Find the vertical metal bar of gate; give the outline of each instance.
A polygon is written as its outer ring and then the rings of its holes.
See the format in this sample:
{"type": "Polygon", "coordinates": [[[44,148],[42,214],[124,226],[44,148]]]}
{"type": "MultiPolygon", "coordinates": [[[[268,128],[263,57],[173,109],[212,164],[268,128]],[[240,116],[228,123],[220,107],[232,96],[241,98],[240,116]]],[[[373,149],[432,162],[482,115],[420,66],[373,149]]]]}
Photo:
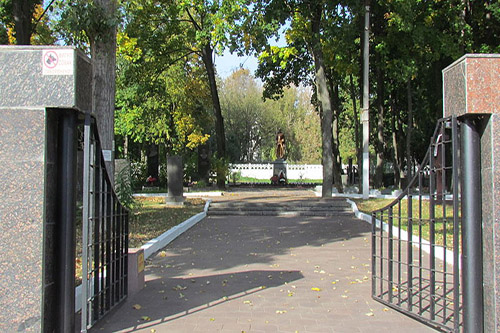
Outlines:
{"type": "Polygon", "coordinates": [[[81,332],[86,332],[88,324],[88,307],[89,293],[88,289],[89,281],[89,271],[88,267],[89,257],[89,223],[91,212],[91,192],[90,190],[91,186],[90,182],[91,156],[90,131],[90,115],[86,115],[84,126],[84,144],[83,179],[83,200],[82,233],[83,240],[82,241],[82,279],[81,312],[81,332]]]}
{"type": "Polygon", "coordinates": [[[462,194],[461,198],[462,208],[462,237],[463,285],[464,323],[464,332],[483,332],[483,328],[482,263],[481,187],[480,163],[481,159],[480,154],[480,138],[474,118],[467,118],[462,122],[461,129],[461,137],[462,169],[464,174],[462,178],[462,194]]]}
{"type": "MultiPolygon", "coordinates": [[[[460,264],[459,255],[454,255],[453,260],[453,304],[460,304],[460,264]]],[[[460,220],[458,215],[459,207],[459,200],[453,200],[453,249],[454,253],[458,254],[460,250],[459,243],[460,245],[460,237],[459,228],[460,220]]],[[[459,190],[459,171],[461,168],[459,167],[458,144],[457,145],[458,140],[452,139],[452,163],[456,168],[457,172],[453,172],[453,193],[454,197],[458,196],[459,190]]],[[[457,333],[460,328],[460,306],[454,306],[454,329],[457,333]]],[[[452,117],[452,138],[459,138],[458,137],[458,126],[456,117],[452,117]]]]}
{"type": "Polygon", "coordinates": [[[58,240],[59,270],[57,279],[58,281],[57,314],[58,322],[56,326],[61,332],[69,332],[74,330],[75,324],[74,316],[75,302],[74,292],[75,288],[75,239],[76,195],[76,177],[77,123],[77,114],[72,110],[65,110],[60,119],[59,142],[58,153],[59,157],[57,166],[60,177],[60,182],[58,182],[57,192],[59,204],[58,209],[58,240]]]}
{"type": "Polygon", "coordinates": [[[407,290],[408,307],[408,311],[412,311],[413,305],[413,243],[412,239],[413,231],[413,226],[412,199],[412,195],[408,187],[407,200],[407,233],[408,237],[407,248],[407,277],[408,281],[407,284],[408,292],[407,290]]]}
{"type": "Polygon", "coordinates": [[[393,239],[393,224],[392,207],[390,207],[388,213],[388,223],[389,227],[388,234],[389,232],[388,247],[388,289],[389,295],[388,293],[389,302],[392,302],[393,294],[393,239]]]}
{"type": "MultiPolygon", "coordinates": [[[[437,191],[436,180],[438,171],[436,170],[435,161],[436,154],[438,154],[440,148],[439,144],[435,138],[432,138],[431,146],[431,152],[429,158],[430,177],[429,182],[430,183],[429,190],[429,232],[430,252],[429,265],[430,281],[429,285],[430,319],[435,321],[435,246],[434,248],[435,240],[435,212],[436,198],[438,194],[437,191]]],[[[441,136],[443,126],[440,126],[439,131],[441,136]]]]}

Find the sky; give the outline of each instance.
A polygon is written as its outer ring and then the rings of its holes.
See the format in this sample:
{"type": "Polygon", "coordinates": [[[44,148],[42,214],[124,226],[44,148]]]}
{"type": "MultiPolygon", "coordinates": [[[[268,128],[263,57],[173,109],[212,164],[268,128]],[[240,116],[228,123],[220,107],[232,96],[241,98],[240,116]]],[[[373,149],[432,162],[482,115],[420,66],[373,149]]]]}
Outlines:
{"type": "Polygon", "coordinates": [[[253,75],[257,67],[257,58],[253,56],[249,56],[239,57],[235,54],[231,54],[227,49],[222,56],[216,56],[215,61],[216,69],[218,74],[221,78],[225,78],[229,76],[233,72],[241,67],[245,68],[249,70],[251,75],[253,75]]]}
{"type": "MultiPolygon", "coordinates": [[[[249,56],[239,57],[235,54],[231,54],[227,49],[222,56],[215,56],[215,62],[217,73],[221,78],[225,78],[229,76],[234,71],[241,67],[245,68],[249,70],[252,76],[257,68],[258,62],[256,56],[249,56]]],[[[269,44],[273,46],[279,46],[281,47],[286,46],[286,41],[284,35],[284,31],[290,28],[290,24],[288,21],[280,30],[278,39],[272,38],[268,40],[269,44]]]]}

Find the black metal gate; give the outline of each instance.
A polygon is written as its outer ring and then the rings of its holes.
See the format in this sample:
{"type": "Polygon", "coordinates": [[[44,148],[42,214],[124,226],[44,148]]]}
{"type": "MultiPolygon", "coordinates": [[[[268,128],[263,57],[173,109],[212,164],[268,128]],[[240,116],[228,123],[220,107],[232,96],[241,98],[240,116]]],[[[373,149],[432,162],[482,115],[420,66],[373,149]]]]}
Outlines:
{"type": "Polygon", "coordinates": [[[427,324],[444,331],[459,332],[462,324],[461,250],[461,238],[460,155],[459,121],[454,117],[440,120],[432,138],[431,143],[423,162],[407,188],[397,199],[387,206],[374,212],[372,216],[372,295],[374,299],[427,324]]]}
{"type": "Polygon", "coordinates": [[[98,136],[95,120],[90,115],[86,115],[84,127],[83,201],[82,280],[81,332],[85,332],[98,320],[127,297],[128,258],[128,211],[120,203],[116,196],[105,167],[105,163],[98,136]]]}

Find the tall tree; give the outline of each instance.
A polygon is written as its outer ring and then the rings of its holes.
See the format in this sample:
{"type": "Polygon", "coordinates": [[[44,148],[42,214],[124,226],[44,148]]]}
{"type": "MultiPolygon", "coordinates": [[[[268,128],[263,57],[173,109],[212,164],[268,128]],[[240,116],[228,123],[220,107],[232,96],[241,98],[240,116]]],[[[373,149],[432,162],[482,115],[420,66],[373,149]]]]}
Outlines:
{"type": "MultiPolygon", "coordinates": [[[[230,43],[230,37],[231,31],[247,11],[244,1],[228,0],[208,1],[204,0],[190,1],[150,1],[131,1],[128,6],[129,12],[129,22],[126,29],[130,35],[144,40],[148,44],[150,49],[157,57],[162,56],[162,63],[167,66],[194,54],[202,59],[211,93],[215,123],[217,150],[217,157],[222,160],[226,158],[226,149],[224,123],[221,110],[216,77],[216,72],[213,60],[215,54],[223,52],[230,43]]],[[[223,188],[225,182],[224,175],[220,174],[217,179],[218,186],[223,188]]]]}
{"type": "MultiPolygon", "coordinates": [[[[92,108],[97,116],[97,123],[100,134],[101,144],[103,149],[111,151],[114,149],[114,121],[115,99],[116,58],[116,30],[117,22],[113,22],[116,15],[116,0],[94,0],[96,5],[100,8],[108,24],[103,25],[98,38],[94,38],[91,44],[91,52],[93,67],[93,74],[92,87],[93,103],[92,108]]],[[[114,161],[108,161],[107,164],[108,175],[113,182],[114,180],[114,161]]]]}
{"type": "MultiPolygon", "coordinates": [[[[324,21],[333,11],[335,14],[338,3],[318,1],[311,2],[305,1],[286,1],[276,0],[269,3],[258,2],[257,8],[261,10],[263,19],[268,25],[277,22],[283,24],[291,19],[290,27],[285,32],[289,46],[282,48],[267,46],[265,51],[261,53],[259,68],[257,72],[265,81],[266,87],[278,94],[283,87],[291,82],[301,81],[304,76],[314,83],[316,94],[316,98],[321,120],[322,147],[323,180],[322,197],[331,197],[334,177],[334,159],[333,152],[337,150],[337,142],[333,140],[332,125],[334,119],[333,108],[334,92],[329,89],[330,83],[327,74],[324,51],[324,21]],[[268,80],[270,73],[275,74],[268,80]]],[[[336,185],[342,191],[342,186],[340,179],[340,168],[338,164],[335,168],[338,174],[336,185]]]]}
{"type": "Polygon", "coordinates": [[[36,5],[42,2],[39,0],[14,0],[12,3],[12,10],[15,27],[15,31],[16,43],[19,45],[30,45],[31,35],[33,31],[33,22],[32,24],[34,10],[36,5]]]}
{"type": "Polygon", "coordinates": [[[2,0],[0,3],[0,44],[4,44],[15,43],[19,45],[41,44],[51,44],[55,41],[51,31],[48,26],[48,17],[46,13],[52,6],[54,1],[49,1],[44,9],[42,0],[2,0]]]}
{"type": "MultiPolygon", "coordinates": [[[[90,53],[93,68],[92,91],[92,108],[97,116],[97,123],[101,141],[102,149],[113,151],[114,129],[115,91],[116,63],[116,31],[119,21],[116,0],[71,0],[63,3],[59,3],[58,20],[56,27],[61,37],[66,43],[78,46],[90,53]]],[[[106,161],[109,179],[114,180],[114,161],[106,161]]]]}

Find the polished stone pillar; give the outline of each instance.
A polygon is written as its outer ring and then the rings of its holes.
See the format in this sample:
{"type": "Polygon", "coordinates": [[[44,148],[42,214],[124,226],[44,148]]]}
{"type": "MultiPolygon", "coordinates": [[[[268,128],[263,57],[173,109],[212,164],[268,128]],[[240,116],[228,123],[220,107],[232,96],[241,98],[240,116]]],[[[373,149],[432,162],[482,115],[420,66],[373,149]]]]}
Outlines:
{"type": "Polygon", "coordinates": [[[474,122],[480,136],[480,165],[476,166],[481,172],[481,216],[482,236],[483,296],[484,314],[483,323],[485,332],[500,332],[500,326],[500,134],[500,54],[467,54],[443,70],[444,117],[455,115],[460,121],[474,122]]]}

